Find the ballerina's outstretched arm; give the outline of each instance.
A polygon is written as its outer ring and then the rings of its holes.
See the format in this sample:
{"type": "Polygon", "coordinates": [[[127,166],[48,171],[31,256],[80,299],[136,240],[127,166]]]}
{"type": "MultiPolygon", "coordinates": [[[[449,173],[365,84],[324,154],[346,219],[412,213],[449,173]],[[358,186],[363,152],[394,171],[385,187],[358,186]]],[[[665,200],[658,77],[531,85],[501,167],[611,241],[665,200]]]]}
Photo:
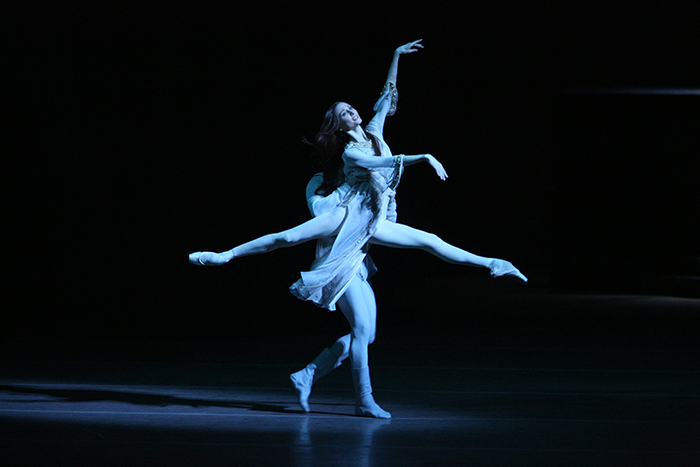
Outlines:
{"type": "MultiPolygon", "coordinates": [[[[309,241],[324,237],[335,236],[344,218],[345,212],[344,208],[337,208],[290,229],[278,233],[268,234],[224,252],[218,253],[205,251],[189,254],[189,261],[193,264],[197,265],[216,266],[226,264],[234,258],[243,256],[266,253],[279,248],[291,247],[309,241]]],[[[409,164],[426,161],[430,164],[442,180],[446,180],[447,174],[442,165],[436,158],[429,154],[422,154],[413,156],[404,156],[404,161],[411,160],[409,164]]],[[[370,166],[365,168],[371,168],[384,166],[394,158],[382,157],[355,156],[354,164],[361,166],[370,166]]]]}
{"type": "Polygon", "coordinates": [[[430,154],[404,155],[400,155],[388,157],[381,157],[371,156],[357,152],[345,152],[342,157],[345,163],[350,166],[358,166],[369,170],[377,168],[388,168],[396,166],[396,158],[403,158],[402,162],[404,166],[408,166],[423,162],[428,162],[435,171],[439,178],[444,181],[449,178],[443,166],[435,157],[430,154]]]}
{"type": "Polygon", "coordinates": [[[387,75],[387,82],[391,82],[396,84],[398,67],[399,56],[404,54],[408,54],[416,52],[420,49],[424,48],[422,44],[422,39],[418,39],[420,40],[413,41],[399,47],[395,50],[388,74],[387,75]]]}

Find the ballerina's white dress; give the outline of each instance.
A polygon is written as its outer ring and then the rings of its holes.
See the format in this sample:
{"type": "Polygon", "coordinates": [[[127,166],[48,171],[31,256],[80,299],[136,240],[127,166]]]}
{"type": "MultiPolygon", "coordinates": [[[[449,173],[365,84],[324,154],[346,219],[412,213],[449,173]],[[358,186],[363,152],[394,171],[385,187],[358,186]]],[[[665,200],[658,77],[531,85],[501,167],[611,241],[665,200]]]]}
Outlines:
{"type": "Polygon", "coordinates": [[[378,138],[381,154],[377,157],[370,141],[347,143],[343,154],[345,182],[332,193],[322,199],[315,198],[308,192],[318,186],[320,173],[316,175],[307,188],[307,199],[313,215],[338,209],[344,210],[344,218],[336,237],[317,240],[316,258],[310,270],[301,273],[301,278],[290,287],[291,293],[303,300],[307,300],[330,310],[335,310],[335,304],[345,291],[354,275],[359,274],[365,278],[376,269],[367,255],[370,239],[383,221],[396,222],[396,208],[395,195],[403,170],[403,155],[393,156],[383,137],[384,122],[387,115],[393,115],[396,107],[397,95],[395,84],[387,82],[374,108],[375,115],[364,130],[378,138]]]}

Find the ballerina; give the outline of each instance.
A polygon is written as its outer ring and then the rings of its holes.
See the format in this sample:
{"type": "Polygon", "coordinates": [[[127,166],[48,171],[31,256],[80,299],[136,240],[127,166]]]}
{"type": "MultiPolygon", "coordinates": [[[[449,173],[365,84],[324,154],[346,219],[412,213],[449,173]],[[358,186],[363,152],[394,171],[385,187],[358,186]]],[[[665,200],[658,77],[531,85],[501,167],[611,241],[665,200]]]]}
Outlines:
{"type": "MultiPolygon", "coordinates": [[[[336,304],[356,282],[355,278],[365,262],[370,244],[424,250],[449,263],[490,269],[492,277],[507,276],[523,283],[528,279],[508,261],[476,255],[446,242],[436,235],[396,222],[396,190],[405,167],[426,161],[444,182],[448,176],[441,163],[430,154],[406,155],[393,155],[383,138],[384,119],[395,112],[398,95],[396,88],[399,55],[414,53],[423,47],[420,39],[399,47],[395,51],[384,88],[374,109],[376,114],[365,128],[361,126],[362,120],[358,112],[346,102],[335,102],[325,114],[322,125],[313,142],[316,156],[323,167],[323,181],[315,193],[326,197],[329,210],[291,229],[262,236],[221,253],[196,252],[189,255],[190,262],[197,265],[222,265],[238,257],[269,252],[281,247],[291,247],[310,240],[320,240],[316,258],[310,271],[301,272],[301,278],[290,287],[290,291],[300,299],[311,301],[330,310],[335,310],[336,304]]],[[[350,339],[350,353],[356,392],[356,414],[384,418],[390,416],[376,404],[371,396],[366,339],[350,339]]],[[[353,331],[367,323],[355,321],[354,313],[343,311],[353,331]]]]}

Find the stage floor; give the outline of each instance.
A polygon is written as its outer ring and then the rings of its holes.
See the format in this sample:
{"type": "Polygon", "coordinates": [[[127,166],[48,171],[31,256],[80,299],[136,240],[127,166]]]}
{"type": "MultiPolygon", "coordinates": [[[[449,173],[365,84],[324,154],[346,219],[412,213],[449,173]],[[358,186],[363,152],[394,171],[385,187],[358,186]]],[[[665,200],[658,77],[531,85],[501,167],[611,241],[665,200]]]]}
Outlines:
{"type": "Polygon", "coordinates": [[[315,385],[311,400],[312,413],[300,412],[287,375],[300,368],[304,357],[321,349],[315,342],[287,340],[236,342],[158,342],[4,343],[0,381],[0,466],[122,466],[126,465],[279,466],[568,466],[700,466],[700,362],[694,316],[700,311],[700,300],[633,296],[574,296],[542,294],[535,298],[542,309],[566,311],[571,325],[564,327],[533,326],[500,330],[488,326],[450,335],[450,339],[396,335],[373,344],[370,355],[375,399],[394,416],[390,421],[355,417],[350,372],[345,364],[315,385]],[[595,318],[612,314],[645,322],[629,322],[629,332],[619,335],[622,324],[594,326],[595,318]]]}

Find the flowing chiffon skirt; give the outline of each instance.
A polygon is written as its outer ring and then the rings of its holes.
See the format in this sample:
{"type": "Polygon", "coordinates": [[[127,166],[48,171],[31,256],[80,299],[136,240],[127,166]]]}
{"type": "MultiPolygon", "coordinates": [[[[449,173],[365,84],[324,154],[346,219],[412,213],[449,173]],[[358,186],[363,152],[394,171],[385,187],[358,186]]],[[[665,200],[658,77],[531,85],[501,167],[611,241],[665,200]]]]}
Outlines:
{"type": "MultiPolygon", "coordinates": [[[[291,293],[303,300],[311,301],[317,305],[335,311],[335,304],[345,291],[354,275],[359,274],[368,275],[368,268],[363,267],[369,247],[368,241],[375,233],[381,222],[397,220],[394,201],[395,191],[387,186],[385,175],[376,171],[371,174],[371,180],[357,184],[348,191],[337,208],[346,211],[337,236],[333,238],[320,240],[317,244],[316,258],[310,271],[301,272],[301,279],[297,280],[290,288],[291,293]]],[[[368,257],[370,274],[374,267],[368,257]]],[[[401,166],[394,170],[402,170],[401,166]]]]}

